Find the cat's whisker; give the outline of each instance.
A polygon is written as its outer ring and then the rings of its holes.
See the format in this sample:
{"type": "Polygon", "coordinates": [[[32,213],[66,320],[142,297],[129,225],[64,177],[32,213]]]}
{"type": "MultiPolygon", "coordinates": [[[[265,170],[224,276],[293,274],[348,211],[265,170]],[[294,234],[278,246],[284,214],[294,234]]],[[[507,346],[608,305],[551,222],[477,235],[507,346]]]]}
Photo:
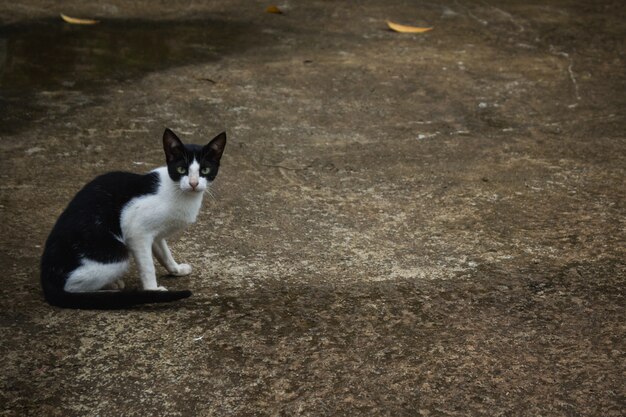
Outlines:
{"type": "Polygon", "coordinates": [[[219,199],[220,193],[220,187],[214,183],[211,187],[210,190],[210,191],[212,195],[216,200],[219,199]]]}

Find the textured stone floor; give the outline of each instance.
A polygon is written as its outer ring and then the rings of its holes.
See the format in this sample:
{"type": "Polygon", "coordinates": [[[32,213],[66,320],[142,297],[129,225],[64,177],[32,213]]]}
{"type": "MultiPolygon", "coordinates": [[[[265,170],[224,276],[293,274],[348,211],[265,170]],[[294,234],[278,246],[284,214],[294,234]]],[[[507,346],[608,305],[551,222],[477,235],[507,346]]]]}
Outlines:
{"type": "Polygon", "coordinates": [[[265,13],[267,3],[255,1],[95,2],[33,0],[0,4],[0,262],[3,272],[0,290],[0,416],[623,416],[625,405],[626,144],[625,5],[619,1],[511,1],[375,2],[290,1],[277,4],[283,15],[265,13]],[[207,197],[198,222],[172,245],[175,257],[194,266],[193,274],[183,278],[160,277],[161,285],[193,290],[193,298],[177,303],[113,312],[61,310],[43,303],[38,280],[38,263],[44,241],[55,220],[74,193],[92,177],[110,170],[145,172],[164,163],[159,137],[168,126],[189,142],[205,142],[224,129],[230,136],[213,198],[207,197]],[[385,20],[435,28],[424,34],[399,34],[387,29],[385,20]],[[58,13],[101,20],[94,26],[71,26],[58,19],[58,13]]]}

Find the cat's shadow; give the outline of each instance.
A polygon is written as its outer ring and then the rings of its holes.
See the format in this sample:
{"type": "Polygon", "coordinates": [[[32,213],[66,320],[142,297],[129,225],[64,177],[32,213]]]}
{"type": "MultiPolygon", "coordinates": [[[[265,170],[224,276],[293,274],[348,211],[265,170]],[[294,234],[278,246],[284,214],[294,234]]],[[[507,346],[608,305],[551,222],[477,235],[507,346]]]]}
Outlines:
{"type": "Polygon", "coordinates": [[[200,294],[192,294],[192,296],[182,300],[166,303],[144,304],[134,306],[124,309],[126,311],[149,312],[160,311],[183,310],[217,310],[221,314],[231,310],[237,310],[240,306],[240,302],[236,297],[230,296],[219,296],[205,297],[200,294]]]}
{"type": "MultiPolygon", "coordinates": [[[[142,311],[147,312],[158,311],[183,310],[214,310],[216,307],[220,313],[240,308],[240,303],[237,297],[229,296],[221,296],[217,295],[209,297],[205,297],[200,293],[196,293],[192,291],[191,297],[177,301],[165,303],[141,304],[122,309],[126,311],[142,311]]],[[[159,282],[171,290],[188,289],[188,277],[168,274],[163,274],[159,276],[159,282]]],[[[129,290],[138,290],[138,288],[130,288],[129,290]]]]}

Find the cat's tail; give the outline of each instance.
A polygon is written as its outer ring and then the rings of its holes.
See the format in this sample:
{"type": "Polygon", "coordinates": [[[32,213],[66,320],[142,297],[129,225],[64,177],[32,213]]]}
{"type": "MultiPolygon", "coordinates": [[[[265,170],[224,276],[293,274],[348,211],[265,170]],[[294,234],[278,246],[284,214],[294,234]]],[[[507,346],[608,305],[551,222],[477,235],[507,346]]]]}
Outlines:
{"type": "Polygon", "coordinates": [[[44,286],[44,293],[46,300],[49,304],[64,308],[85,309],[124,309],[143,304],[170,302],[190,297],[193,294],[189,290],[175,291],[110,291],[80,292],[74,293],[50,286],[44,286]]]}

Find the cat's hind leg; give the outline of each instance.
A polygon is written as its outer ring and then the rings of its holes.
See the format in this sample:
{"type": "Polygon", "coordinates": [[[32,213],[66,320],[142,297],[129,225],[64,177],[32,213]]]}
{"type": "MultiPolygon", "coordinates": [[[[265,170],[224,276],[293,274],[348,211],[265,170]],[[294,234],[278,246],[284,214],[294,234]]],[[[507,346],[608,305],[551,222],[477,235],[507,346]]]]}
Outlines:
{"type": "Polygon", "coordinates": [[[166,243],[165,239],[155,239],[152,248],[153,253],[161,265],[165,267],[169,274],[176,276],[182,276],[189,275],[192,270],[191,266],[187,264],[179,264],[174,260],[170,250],[166,243]]]}
{"type": "Polygon", "coordinates": [[[121,279],[124,274],[128,271],[129,265],[128,260],[110,263],[103,263],[84,258],[80,266],[70,273],[65,283],[64,288],[66,292],[88,292],[101,290],[117,281],[121,279]]]}

